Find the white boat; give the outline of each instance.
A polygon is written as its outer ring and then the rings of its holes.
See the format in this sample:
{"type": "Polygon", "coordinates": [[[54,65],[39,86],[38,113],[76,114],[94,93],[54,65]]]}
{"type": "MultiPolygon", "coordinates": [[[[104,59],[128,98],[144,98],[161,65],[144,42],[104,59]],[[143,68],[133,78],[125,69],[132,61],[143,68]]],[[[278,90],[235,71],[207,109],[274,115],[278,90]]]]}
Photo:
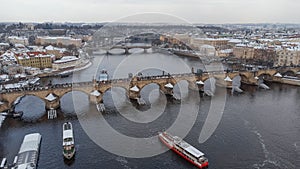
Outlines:
{"type": "Polygon", "coordinates": [[[37,163],[39,154],[39,150],[42,136],[38,133],[33,133],[25,136],[19,151],[17,158],[16,164],[14,168],[15,169],[36,169],[37,167],[37,163]]]}
{"type": "Polygon", "coordinates": [[[99,77],[99,81],[104,82],[104,81],[108,81],[109,75],[108,77],[108,72],[104,69],[103,69],[100,74],[99,77]]]}
{"type": "Polygon", "coordinates": [[[75,153],[75,147],[74,142],[73,131],[72,124],[69,122],[67,122],[63,124],[63,154],[66,159],[72,159],[75,153]]]}
{"type": "Polygon", "coordinates": [[[7,163],[7,159],[5,158],[3,158],[0,165],[0,169],[4,169],[5,168],[7,163]]]}
{"type": "Polygon", "coordinates": [[[200,151],[183,140],[179,137],[177,136],[173,136],[168,133],[164,132],[159,133],[159,135],[161,142],[162,142],[170,149],[171,149],[176,153],[185,159],[199,168],[208,168],[209,162],[208,164],[208,160],[204,155],[204,153],[200,151]]]}

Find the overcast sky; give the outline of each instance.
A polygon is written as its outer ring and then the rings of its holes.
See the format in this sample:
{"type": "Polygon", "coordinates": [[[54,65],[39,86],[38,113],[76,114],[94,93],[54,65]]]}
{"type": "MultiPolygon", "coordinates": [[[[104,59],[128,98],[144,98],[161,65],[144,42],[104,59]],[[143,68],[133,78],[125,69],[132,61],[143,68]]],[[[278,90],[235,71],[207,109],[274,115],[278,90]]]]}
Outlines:
{"type": "MultiPolygon", "coordinates": [[[[147,12],[168,14],[185,20],[192,23],[300,23],[300,0],[0,0],[1,4],[0,15],[0,22],[20,22],[94,22],[117,21],[124,17],[147,12]]],[[[160,22],[158,17],[152,20],[159,20],[156,22],[160,22]]]]}

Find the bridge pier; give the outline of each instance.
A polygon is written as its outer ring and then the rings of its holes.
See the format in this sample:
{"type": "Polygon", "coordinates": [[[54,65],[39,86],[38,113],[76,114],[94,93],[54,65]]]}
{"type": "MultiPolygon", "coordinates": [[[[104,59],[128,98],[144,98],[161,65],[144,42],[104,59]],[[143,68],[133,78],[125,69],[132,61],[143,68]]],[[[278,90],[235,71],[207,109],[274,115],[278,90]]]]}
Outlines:
{"type": "Polygon", "coordinates": [[[45,101],[46,105],[46,109],[48,110],[53,109],[58,109],[60,106],[60,100],[58,99],[54,99],[56,100],[50,101],[47,100],[45,101]]]}
{"type": "Polygon", "coordinates": [[[129,54],[129,49],[127,48],[125,48],[125,55],[129,55],[130,53],[129,54]]]}
{"type": "Polygon", "coordinates": [[[137,99],[141,98],[140,91],[129,91],[128,93],[129,99],[137,99]]]}
{"type": "Polygon", "coordinates": [[[98,104],[99,103],[103,103],[103,99],[102,95],[97,96],[91,95],[89,95],[89,101],[92,103],[98,104]]]}
{"type": "Polygon", "coordinates": [[[162,84],[160,85],[160,89],[165,95],[169,96],[173,96],[174,93],[173,90],[174,85],[170,83],[166,83],[168,84],[162,84]]]}
{"type": "Polygon", "coordinates": [[[232,88],[232,81],[228,80],[224,80],[223,78],[219,79],[220,78],[216,78],[216,85],[220,86],[218,87],[232,88]]]}
{"type": "Polygon", "coordinates": [[[188,82],[188,88],[191,90],[198,91],[199,90],[199,86],[195,83],[197,82],[188,82]]]}
{"type": "Polygon", "coordinates": [[[46,99],[45,104],[46,102],[46,110],[48,115],[48,119],[53,119],[57,118],[57,110],[60,106],[60,99],[58,98],[56,98],[52,100],[47,99],[49,100],[46,99]]]}
{"type": "Polygon", "coordinates": [[[94,91],[90,93],[89,97],[89,101],[92,103],[96,104],[96,107],[99,112],[103,112],[105,111],[105,107],[103,101],[103,96],[98,90],[94,90],[94,91]]]}

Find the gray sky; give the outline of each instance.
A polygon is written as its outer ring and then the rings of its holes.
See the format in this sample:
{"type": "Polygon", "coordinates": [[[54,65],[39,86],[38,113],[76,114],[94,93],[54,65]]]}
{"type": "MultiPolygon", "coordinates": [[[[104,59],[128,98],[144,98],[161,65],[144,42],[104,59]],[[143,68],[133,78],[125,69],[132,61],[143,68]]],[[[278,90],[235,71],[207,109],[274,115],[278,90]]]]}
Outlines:
{"type": "MultiPolygon", "coordinates": [[[[29,22],[84,22],[93,22],[116,21],[124,17],[146,12],[162,13],[172,15],[193,23],[279,23],[300,23],[300,0],[184,0],[186,1],[178,0],[0,0],[1,4],[0,17],[0,22],[14,21],[29,22]]],[[[160,22],[158,17],[156,22],[160,22]]]]}

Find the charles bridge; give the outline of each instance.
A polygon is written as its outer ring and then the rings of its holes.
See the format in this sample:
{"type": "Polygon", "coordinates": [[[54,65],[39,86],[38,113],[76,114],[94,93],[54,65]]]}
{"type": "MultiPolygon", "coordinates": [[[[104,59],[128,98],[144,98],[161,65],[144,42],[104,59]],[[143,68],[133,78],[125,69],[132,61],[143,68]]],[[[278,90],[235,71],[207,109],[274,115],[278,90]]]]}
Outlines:
{"type": "Polygon", "coordinates": [[[192,70],[192,73],[167,75],[141,77],[137,76],[132,78],[116,79],[105,81],[98,81],[94,80],[90,82],[83,82],[51,85],[51,86],[27,88],[7,89],[2,90],[0,94],[0,112],[10,110],[13,108],[17,99],[27,95],[32,95],[37,97],[44,101],[47,110],[60,108],[60,99],[67,93],[73,91],[80,91],[88,95],[90,101],[96,104],[103,103],[103,96],[105,92],[114,87],[120,87],[125,89],[129,99],[138,99],[141,97],[140,92],[145,86],[152,83],[157,84],[162,92],[168,95],[173,95],[173,88],[179,81],[187,81],[190,89],[197,90],[203,87],[205,81],[211,78],[216,78],[217,83],[229,88],[232,87],[232,81],[224,80],[227,75],[231,80],[238,76],[242,77],[240,82],[251,85],[258,85],[258,79],[262,79],[274,82],[291,84],[294,85],[300,85],[300,81],[289,81],[282,77],[274,76],[275,74],[279,73],[283,75],[295,75],[299,74],[300,68],[296,68],[287,68],[278,70],[274,69],[252,71],[230,72],[212,72],[194,73],[192,70]]]}
{"type": "MultiPolygon", "coordinates": [[[[110,48],[110,50],[115,49],[123,49],[125,50],[124,54],[128,54],[130,53],[129,50],[132,49],[137,48],[144,49],[145,52],[146,50],[152,48],[152,45],[142,44],[137,44],[135,45],[114,45],[114,46],[110,48]]],[[[108,51],[107,49],[107,53],[111,53],[108,51]]]]}

